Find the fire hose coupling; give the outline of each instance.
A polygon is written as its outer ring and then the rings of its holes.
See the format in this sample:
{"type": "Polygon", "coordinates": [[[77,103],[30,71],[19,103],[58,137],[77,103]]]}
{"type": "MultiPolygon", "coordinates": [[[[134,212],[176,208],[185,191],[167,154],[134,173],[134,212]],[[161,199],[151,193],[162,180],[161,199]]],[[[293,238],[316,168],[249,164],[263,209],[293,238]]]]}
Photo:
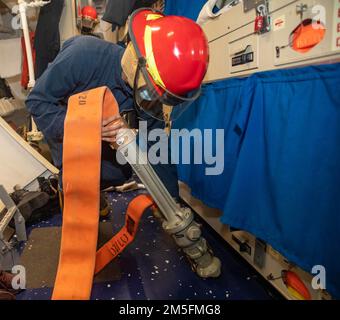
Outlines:
{"type": "Polygon", "coordinates": [[[175,219],[171,222],[170,222],[165,219],[162,224],[163,229],[168,233],[175,236],[180,235],[179,237],[182,238],[186,238],[185,233],[187,229],[192,223],[194,220],[194,216],[190,208],[182,207],[181,209],[177,203],[178,207],[178,209],[176,212],[176,219],[175,219]]]}
{"type": "Polygon", "coordinates": [[[199,276],[203,278],[218,277],[221,272],[221,263],[219,259],[215,257],[212,251],[208,246],[206,241],[202,236],[201,225],[196,222],[190,208],[181,208],[182,216],[183,220],[171,229],[169,229],[169,225],[164,220],[163,227],[174,239],[176,243],[183,251],[189,260],[193,269],[199,276]]]}
{"type": "Polygon", "coordinates": [[[204,238],[200,238],[199,241],[189,247],[183,249],[183,250],[191,259],[196,260],[197,260],[203,256],[208,252],[208,246],[206,241],[204,238]]]}
{"type": "Polygon", "coordinates": [[[186,233],[187,236],[189,240],[196,241],[200,238],[202,233],[200,227],[196,225],[191,225],[193,226],[189,227],[186,233]]]}
{"type": "Polygon", "coordinates": [[[221,263],[219,259],[215,257],[212,251],[209,247],[205,239],[201,237],[198,242],[194,243],[192,246],[182,249],[189,259],[191,263],[192,268],[200,277],[205,278],[216,278],[220,276],[221,272],[221,263]]]}

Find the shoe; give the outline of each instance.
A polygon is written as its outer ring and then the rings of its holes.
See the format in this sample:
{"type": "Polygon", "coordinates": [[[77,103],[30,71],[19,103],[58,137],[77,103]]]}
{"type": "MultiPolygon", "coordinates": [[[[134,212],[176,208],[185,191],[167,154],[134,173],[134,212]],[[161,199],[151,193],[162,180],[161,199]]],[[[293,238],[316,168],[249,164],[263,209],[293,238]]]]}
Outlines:
{"type": "Polygon", "coordinates": [[[0,300],[14,300],[16,299],[14,294],[13,294],[10,292],[9,291],[0,289],[0,300]]]}
{"type": "Polygon", "coordinates": [[[100,217],[104,218],[108,216],[110,211],[109,208],[109,204],[104,193],[102,191],[100,194],[100,217]]]}
{"type": "Polygon", "coordinates": [[[2,271],[0,271],[0,290],[5,290],[14,295],[20,292],[22,290],[17,290],[13,289],[12,284],[12,280],[16,276],[8,272],[2,271]]]}

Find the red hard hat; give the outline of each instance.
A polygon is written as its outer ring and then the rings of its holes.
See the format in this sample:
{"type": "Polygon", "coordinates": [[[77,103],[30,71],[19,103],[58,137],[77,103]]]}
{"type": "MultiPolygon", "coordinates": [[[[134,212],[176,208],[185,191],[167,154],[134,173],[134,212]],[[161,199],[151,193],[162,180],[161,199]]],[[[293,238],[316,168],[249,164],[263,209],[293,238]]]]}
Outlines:
{"type": "Polygon", "coordinates": [[[84,6],[82,9],[81,14],[83,18],[87,18],[92,20],[96,20],[97,18],[97,12],[95,8],[91,6],[84,6]]]}
{"type": "Polygon", "coordinates": [[[156,86],[163,88],[177,95],[183,95],[200,87],[207,70],[209,58],[208,43],[204,33],[200,26],[193,21],[187,18],[179,16],[165,16],[159,12],[146,9],[142,9],[132,15],[130,25],[130,32],[134,35],[135,41],[134,46],[146,60],[148,70],[156,86]]]}

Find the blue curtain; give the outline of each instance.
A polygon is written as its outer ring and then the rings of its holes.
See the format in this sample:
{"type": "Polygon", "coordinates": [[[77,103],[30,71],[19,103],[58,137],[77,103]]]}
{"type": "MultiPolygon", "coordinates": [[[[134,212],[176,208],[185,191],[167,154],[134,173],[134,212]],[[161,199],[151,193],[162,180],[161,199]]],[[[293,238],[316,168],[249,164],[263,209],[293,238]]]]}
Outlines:
{"type": "Polygon", "coordinates": [[[166,0],[165,3],[165,14],[170,15],[177,15],[184,16],[196,21],[201,10],[203,6],[207,1],[208,0],[166,0]]]}
{"type": "MultiPolygon", "coordinates": [[[[205,163],[193,165],[191,164],[184,164],[180,161],[181,165],[177,167],[180,180],[190,185],[194,196],[205,201],[210,206],[223,210],[231,181],[235,168],[241,138],[240,134],[236,129],[236,118],[240,110],[243,84],[246,80],[238,79],[216,83],[203,87],[202,93],[200,99],[193,104],[180,118],[173,123],[172,129],[184,129],[193,130],[197,128],[202,129],[225,129],[224,144],[224,169],[223,174],[206,177],[205,170],[209,165],[205,163]],[[217,193],[216,190],[217,185],[219,189],[217,193]]],[[[191,140],[190,158],[194,159],[195,148],[193,146],[195,140],[191,140]]],[[[216,145],[212,145],[213,153],[216,154],[216,145]]],[[[211,142],[203,139],[205,147],[211,142]]],[[[183,150],[182,144],[180,140],[179,150],[183,150]]],[[[172,148],[173,155],[177,148],[172,148]]],[[[211,140],[215,141],[215,134],[211,140]]]]}
{"type": "Polygon", "coordinates": [[[315,265],[323,265],[326,269],[327,290],[336,297],[340,297],[340,97],[340,64],[268,72],[256,74],[246,79],[228,80],[206,86],[200,99],[186,111],[184,115],[174,123],[174,128],[225,128],[225,165],[223,174],[219,176],[205,176],[204,171],[207,165],[178,165],[179,177],[191,187],[194,195],[210,206],[223,210],[224,214],[221,221],[234,227],[246,230],[269,243],[291,261],[310,272],[315,265]]]}

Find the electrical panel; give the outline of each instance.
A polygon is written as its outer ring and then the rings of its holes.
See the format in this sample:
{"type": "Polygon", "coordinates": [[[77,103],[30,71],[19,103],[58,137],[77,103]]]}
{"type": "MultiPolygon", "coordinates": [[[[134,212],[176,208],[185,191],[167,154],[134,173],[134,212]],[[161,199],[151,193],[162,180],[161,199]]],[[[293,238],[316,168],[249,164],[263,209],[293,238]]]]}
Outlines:
{"type": "Polygon", "coordinates": [[[205,81],[208,82],[231,77],[247,76],[255,72],[294,67],[315,64],[340,62],[340,0],[273,0],[257,1],[242,1],[222,15],[207,22],[202,26],[208,38],[210,50],[210,62],[205,81]]]}

